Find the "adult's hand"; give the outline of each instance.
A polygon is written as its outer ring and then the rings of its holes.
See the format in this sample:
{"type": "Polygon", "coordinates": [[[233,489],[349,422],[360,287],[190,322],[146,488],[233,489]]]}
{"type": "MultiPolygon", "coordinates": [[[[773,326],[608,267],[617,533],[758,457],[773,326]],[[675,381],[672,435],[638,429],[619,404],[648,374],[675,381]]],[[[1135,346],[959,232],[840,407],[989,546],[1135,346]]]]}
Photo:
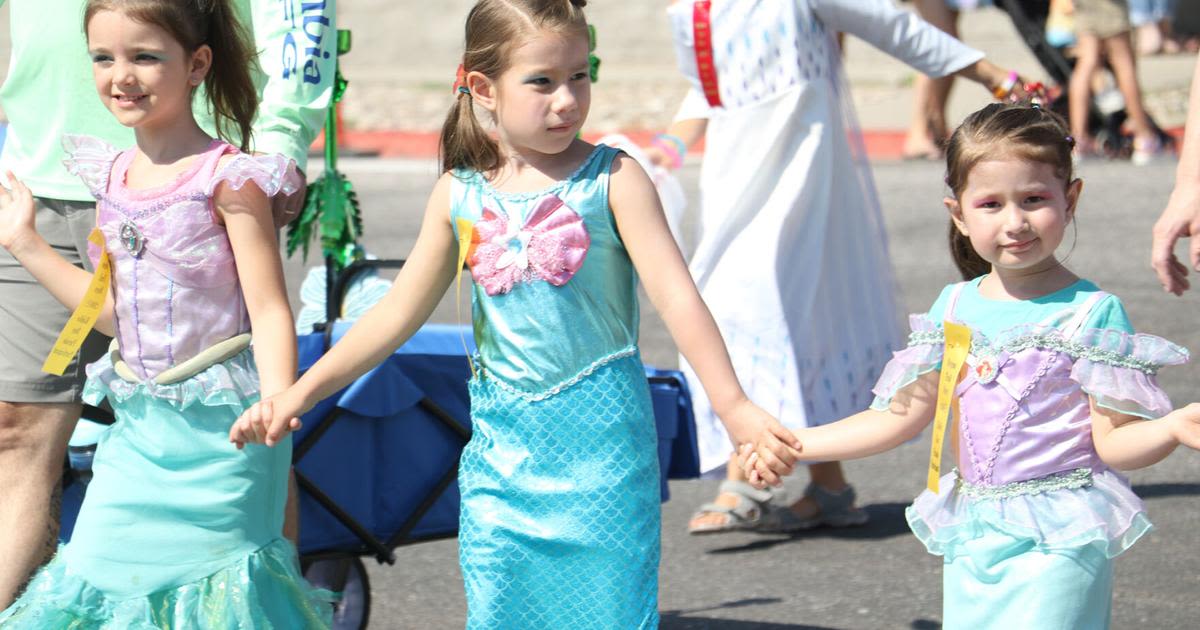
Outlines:
{"type": "Polygon", "coordinates": [[[306,194],[307,181],[305,171],[297,169],[299,177],[299,188],[290,195],[285,195],[282,191],[271,198],[272,215],[277,218],[277,225],[287,224],[297,217],[302,209],[306,194]]]}
{"type": "Polygon", "coordinates": [[[1179,260],[1174,251],[1177,241],[1182,238],[1189,239],[1188,247],[1190,267],[1200,271],[1200,188],[1180,183],[1172,193],[1167,205],[1153,228],[1151,263],[1165,291],[1179,296],[1191,286],[1187,278],[1188,267],[1179,260]]]}

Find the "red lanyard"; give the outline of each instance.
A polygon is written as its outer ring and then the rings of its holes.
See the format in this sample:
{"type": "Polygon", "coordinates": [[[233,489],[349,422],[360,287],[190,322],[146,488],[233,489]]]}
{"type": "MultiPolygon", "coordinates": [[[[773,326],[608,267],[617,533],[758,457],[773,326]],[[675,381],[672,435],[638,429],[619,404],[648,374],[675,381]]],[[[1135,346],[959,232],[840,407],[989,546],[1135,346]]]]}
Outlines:
{"type": "Polygon", "coordinates": [[[708,104],[713,107],[722,107],[719,91],[716,67],[714,61],[711,26],[711,0],[699,0],[693,4],[693,33],[695,54],[699,78],[708,104]]]}

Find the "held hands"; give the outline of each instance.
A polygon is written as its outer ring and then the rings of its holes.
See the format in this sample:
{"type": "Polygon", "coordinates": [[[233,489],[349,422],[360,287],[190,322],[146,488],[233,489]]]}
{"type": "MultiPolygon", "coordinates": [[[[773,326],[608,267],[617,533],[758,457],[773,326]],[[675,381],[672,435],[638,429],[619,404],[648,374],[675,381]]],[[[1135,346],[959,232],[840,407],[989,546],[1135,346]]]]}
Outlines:
{"type": "MultiPolygon", "coordinates": [[[[738,465],[742,470],[742,474],[752,486],[763,490],[767,485],[782,486],[782,479],[779,479],[769,463],[769,455],[766,455],[752,444],[741,444],[737,450],[738,465]]],[[[792,453],[798,458],[803,449],[801,440],[797,438],[797,432],[789,432],[793,441],[792,453]]],[[[793,458],[793,468],[794,469],[795,458],[793,458]]]]}
{"type": "Polygon", "coordinates": [[[757,463],[757,474],[750,478],[751,483],[761,489],[767,485],[782,486],[782,477],[791,473],[801,450],[801,445],[794,435],[772,416],[748,400],[744,401],[722,417],[731,437],[738,446],[739,458],[753,456],[757,463]]]}
{"type": "Polygon", "coordinates": [[[272,447],[279,443],[287,432],[299,430],[302,426],[299,416],[304,412],[303,403],[296,403],[290,395],[291,390],[287,390],[282,393],[256,403],[244,411],[231,428],[229,438],[240,450],[248,443],[262,443],[272,447]]]}
{"type": "Polygon", "coordinates": [[[30,190],[10,172],[5,173],[12,189],[0,188],[0,245],[11,252],[29,238],[37,235],[35,224],[35,214],[33,196],[30,190]]]}

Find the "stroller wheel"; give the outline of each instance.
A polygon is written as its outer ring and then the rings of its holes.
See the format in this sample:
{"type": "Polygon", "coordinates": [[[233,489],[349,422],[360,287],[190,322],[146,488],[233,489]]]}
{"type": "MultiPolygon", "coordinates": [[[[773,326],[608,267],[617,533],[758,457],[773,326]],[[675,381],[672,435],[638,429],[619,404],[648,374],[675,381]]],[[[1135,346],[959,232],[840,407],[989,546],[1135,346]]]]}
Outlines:
{"type": "Polygon", "coordinates": [[[304,577],[315,587],[329,590],[341,595],[334,607],[332,630],[359,630],[367,628],[371,601],[369,578],[361,558],[355,557],[341,557],[316,560],[304,564],[304,577]]]}

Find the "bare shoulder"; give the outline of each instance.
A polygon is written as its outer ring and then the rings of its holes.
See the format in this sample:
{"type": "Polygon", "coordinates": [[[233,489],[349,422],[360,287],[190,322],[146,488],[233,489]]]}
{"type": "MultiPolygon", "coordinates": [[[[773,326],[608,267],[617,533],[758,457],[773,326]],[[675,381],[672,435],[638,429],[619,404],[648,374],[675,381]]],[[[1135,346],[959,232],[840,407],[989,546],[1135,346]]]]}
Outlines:
{"type": "Polygon", "coordinates": [[[636,160],[624,153],[619,153],[613,160],[610,177],[609,193],[610,205],[615,212],[624,207],[644,202],[649,198],[657,200],[657,194],[654,185],[649,176],[636,160]]]}

